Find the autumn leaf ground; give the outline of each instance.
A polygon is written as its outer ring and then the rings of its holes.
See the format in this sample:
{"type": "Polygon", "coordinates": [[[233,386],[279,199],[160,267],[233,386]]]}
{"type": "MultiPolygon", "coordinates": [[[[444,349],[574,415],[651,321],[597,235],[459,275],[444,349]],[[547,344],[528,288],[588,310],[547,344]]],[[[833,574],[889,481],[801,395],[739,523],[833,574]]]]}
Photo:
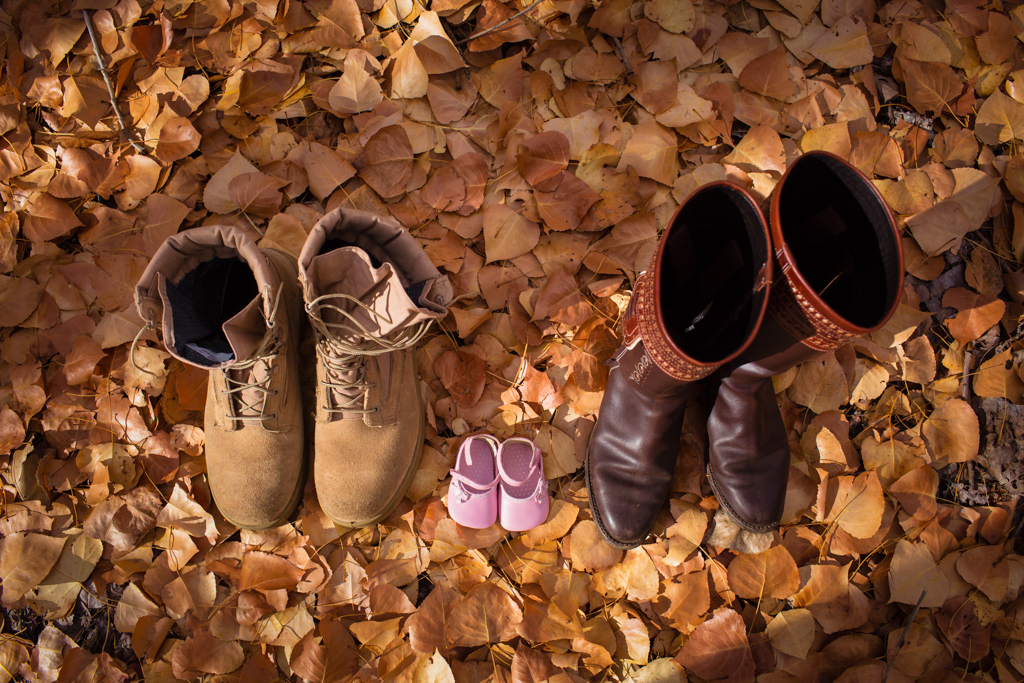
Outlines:
{"type": "Polygon", "coordinates": [[[215,680],[560,681],[1024,681],[1024,562],[1019,544],[1024,442],[1024,154],[1024,8],[975,0],[702,0],[547,0],[504,4],[491,0],[163,0],[5,1],[0,9],[4,64],[0,86],[0,470],[0,681],[215,680]],[[797,154],[817,149],[835,152],[871,176],[899,219],[908,273],[900,307],[886,327],[774,379],[790,438],[792,461],[784,523],[776,534],[750,535],[729,522],[703,480],[704,419],[700,402],[690,405],[672,496],[648,545],[625,552],[604,545],[591,518],[580,468],[619,335],[617,320],[674,209],[701,184],[729,178],[764,199],[797,154]],[[296,254],[317,218],[340,205],[391,215],[412,231],[463,297],[418,353],[428,421],[425,455],[405,501],[384,523],[362,530],[337,529],[322,513],[310,482],[291,522],[266,532],[238,531],[211,504],[203,454],[204,374],[170,359],[153,331],[143,333],[133,366],[127,350],[142,325],[132,303],[134,285],[159,243],[179,230],[206,224],[233,224],[269,247],[296,254]],[[541,447],[553,497],[550,520],[525,534],[460,528],[446,515],[447,472],[462,434],[531,435],[541,447]],[[96,54],[101,54],[126,128],[119,125],[96,54]]]}

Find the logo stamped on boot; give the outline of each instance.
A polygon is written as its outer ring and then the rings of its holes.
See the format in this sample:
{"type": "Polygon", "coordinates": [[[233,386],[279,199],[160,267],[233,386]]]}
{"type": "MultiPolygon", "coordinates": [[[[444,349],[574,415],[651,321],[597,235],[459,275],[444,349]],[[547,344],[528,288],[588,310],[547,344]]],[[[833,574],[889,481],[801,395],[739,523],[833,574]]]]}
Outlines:
{"type": "Polygon", "coordinates": [[[629,376],[632,381],[638,384],[641,384],[649,372],[653,362],[645,351],[637,362],[629,376]]]}

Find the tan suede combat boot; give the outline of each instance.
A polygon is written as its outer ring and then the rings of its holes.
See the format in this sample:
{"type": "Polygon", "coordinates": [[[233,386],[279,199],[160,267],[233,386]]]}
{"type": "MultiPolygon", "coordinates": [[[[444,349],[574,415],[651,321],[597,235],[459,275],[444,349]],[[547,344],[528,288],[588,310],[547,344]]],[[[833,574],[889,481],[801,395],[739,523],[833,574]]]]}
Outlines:
{"type": "Polygon", "coordinates": [[[141,315],[151,329],[161,325],[167,351],[184,363],[210,370],[205,417],[206,463],[212,497],[225,519],[239,527],[263,530],[283,523],[294,510],[302,490],[305,465],[302,410],[299,383],[298,360],[302,305],[295,260],[281,252],[261,249],[242,231],[229,226],[207,226],[172,235],[157,251],[136,287],[136,302],[141,315]]]}
{"type": "Polygon", "coordinates": [[[370,525],[384,519],[399,504],[414,476],[423,447],[425,416],[414,349],[432,322],[445,316],[453,292],[450,283],[431,263],[417,241],[394,220],[355,210],[337,209],[320,220],[309,234],[299,258],[299,270],[307,311],[316,336],[317,384],[314,480],[322,510],[337,524],[351,528],[370,525]]]}

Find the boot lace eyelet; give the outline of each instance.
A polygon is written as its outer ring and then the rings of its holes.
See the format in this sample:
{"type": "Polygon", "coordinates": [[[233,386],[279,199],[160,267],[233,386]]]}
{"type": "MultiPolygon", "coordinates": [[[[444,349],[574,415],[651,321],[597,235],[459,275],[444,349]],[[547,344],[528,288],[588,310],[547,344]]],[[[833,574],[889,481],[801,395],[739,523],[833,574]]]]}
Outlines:
{"type": "Polygon", "coordinates": [[[373,412],[373,414],[377,414],[380,412],[380,408],[379,406],[375,406],[373,412]]]}

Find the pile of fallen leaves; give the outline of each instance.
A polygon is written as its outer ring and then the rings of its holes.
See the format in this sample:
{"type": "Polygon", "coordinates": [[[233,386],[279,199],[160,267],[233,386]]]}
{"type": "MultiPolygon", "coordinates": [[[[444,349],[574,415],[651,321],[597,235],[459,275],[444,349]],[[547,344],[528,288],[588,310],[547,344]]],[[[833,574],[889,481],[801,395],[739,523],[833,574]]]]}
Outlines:
{"type": "Polygon", "coordinates": [[[0,683],[189,679],[264,681],[657,681],[1020,681],[1024,676],[1024,560],[1013,552],[1014,501],[1024,490],[1019,444],[1024,440],[1024,272],[1024,10],[975,0],[739,0],[541,0],[531,3],[464,0],[5,0],[0,11],[0,195],[0,502],[0,683]],[[691,405],[671,502],[658,521],[656,541],[624,553],[600,542],[579,471],[619,334],[617,320],[670,215],[702,183],[729,178],[764,199],[795,156],[814,148],[835,152],[871,175],[899,218],[909,274],[899,310],[883,329],[775,378],[775,386],[791,436],[792,464],[783,527],[770,536],[742,533],[721,514],[702,477],[704,408],[691,405]],[[173,362],[150,331],[130,365],[127,347],[142,325],[132,305],[133,286],[160,242],[180,229],[207,224],[238,225],[265,245],[296,254],[318,216],[341,205],[391,215],[411,230],[464,296],[418,354],[428,421],[426,453],[406,500],[386,522],[360,531],[337,528],[322,514],[310,483],[293,522],[266,532],[237,531],[211,506],[203,454],[204,373],[173,362]],[[535,437],[555,496],[548,522],[526,534],[459,528],[446,514],[447,475],[460,435],[476,430],[535,437]],[[97,50],[126,123],[118,124],[97,50]]]}

